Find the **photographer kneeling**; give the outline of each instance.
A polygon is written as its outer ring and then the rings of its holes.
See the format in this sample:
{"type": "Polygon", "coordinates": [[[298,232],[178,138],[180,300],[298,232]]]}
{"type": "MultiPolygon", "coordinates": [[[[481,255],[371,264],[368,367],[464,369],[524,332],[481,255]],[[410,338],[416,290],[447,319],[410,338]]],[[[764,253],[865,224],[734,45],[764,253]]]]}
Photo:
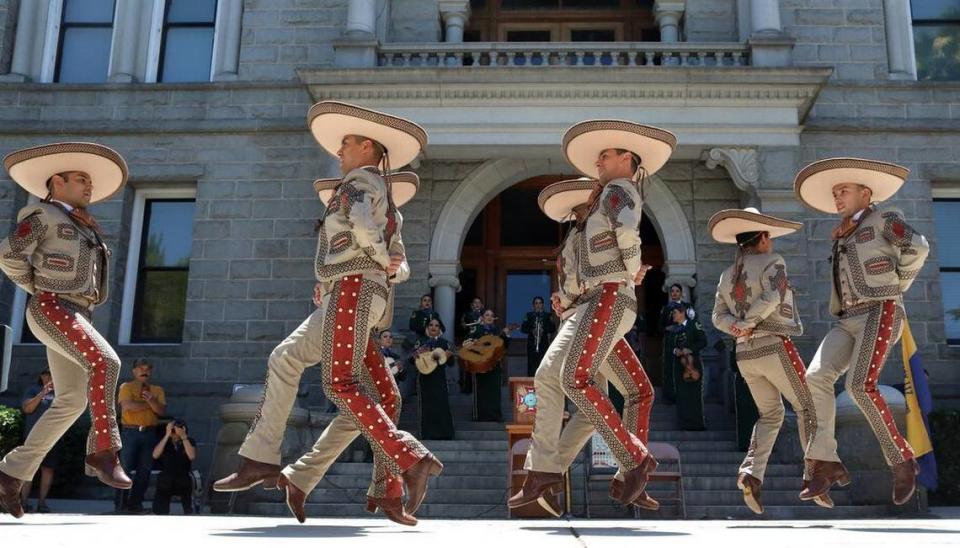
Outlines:
{"type": "Polygon", "coordinates": [[[161,515],[170,514],[170,503],[172,496],[179,496],[182,504],[184,514],[192,514],[192,497],[193,485],[191,475],[192,463],[196,456],[196,452],[193,440],[187,436],[187,426],[182,420],[176,419],[166,425],[165,434],[153,450],[153,458],[157,461],[160,472],[158,477],[152,509],[154,514],[161,515]]]}

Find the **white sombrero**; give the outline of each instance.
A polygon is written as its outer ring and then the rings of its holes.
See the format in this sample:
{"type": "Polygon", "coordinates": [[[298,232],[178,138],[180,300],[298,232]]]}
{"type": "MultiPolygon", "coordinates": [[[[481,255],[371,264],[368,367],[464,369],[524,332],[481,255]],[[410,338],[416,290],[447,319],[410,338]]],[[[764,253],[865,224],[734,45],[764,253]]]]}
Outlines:
{"type": "Polygon", "coordinates": [[[775,238],[793,233],[803,227],[802,223],[787,220],[761,213],[755,208],[749,207],[744,209],[726,209],[713,214],[708,223],[708,230],[715,241],[722,243],[737,243],[736,235],[747,232],[768,232],[771,238],[775,238]]]}
{"type": "Polygon", "coordinates": [[[602,151],[613,148],[624,149],[634,153],[639,157],[647,175],[652,175],[662,168],[672,154],[676,146],[677,140],[674,134],[664,129],[622,120],[588,120],[577,124],[568,129],[564,135],[562,142],[563,151],[569,163],[580,172],[589,177],[598,178],[598,171],[595,164],[602,151]]]}
{"type": "MultiPolygon", "coordinates": [[[[407,203],[414,197],[418,190],[419,186],[419,178],[416,173],[410,172],[395,172],[389,176],[390,185],[393,199],[395,206],[399,207],[407,203]]],[[[334,190],[341,180],[341,178],[325,178],[316,180],[313,184],[314,188],[320,199],[324,204],[328,203],[333,194],[334,190]]]]}
{"type": "Polygon", "coordinates": [[[834,186],[846,183],[860,184],[871,189],[873,202],[881,202],[887,200],[893,196],[905,182],[909,174],[909,168],[886,162],[856,158],[832,158],[815,162],[805,167],[797,174],[794,184],[794,190],[801,201],[812,208],[829,213],[837,213],[832,193],[834,186]]]}
{"type": "Polygon", "coordinates": [[[586,204],[591,194],[598,183],[596,180],[588,178],[577,178],[579,179],[565,180],[550,184],[541,191],[538,197],[538,204],[541,210],[552,220],[559,222],[570,220],[571,214],[574,208],[580,205],[586,204]]]}
{"type": "Polygon", "coordinates": [[[399,168],[412,162],[427,145],[427,133],[421,126],[403,118],[345,103],[332,101],[323,101],[312,106],[307,117],[308,126],[317,142],[329,153],[336,156],[344,137],[350,135],[359,135],[378,142],[386,148],[393,168],[399,168]]]}
{"type": "Polygon", "coordinates": [[[12,179],[30,193],[42,199],[48,195],[47,181],[54,175],[74,171],[81,171],[88,174],[92,183],[92,191],[91,204],[108,199],[119,191],[127,181],[128,171],[126,163],[120,154],[108,147],[94,143],[82,142],[64,142],[37,146],[12,152],[4,158],[4,166],[12,179]]]}

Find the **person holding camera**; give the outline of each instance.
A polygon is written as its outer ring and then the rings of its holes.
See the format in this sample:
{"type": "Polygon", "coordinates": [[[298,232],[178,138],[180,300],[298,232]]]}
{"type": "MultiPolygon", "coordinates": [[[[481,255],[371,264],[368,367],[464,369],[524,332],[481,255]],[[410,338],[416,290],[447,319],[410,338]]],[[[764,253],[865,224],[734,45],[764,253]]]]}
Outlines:
{"type": "Polygon", "coordinates": [[[149,485],[151,470],[153,466],[151,450],[156,443],[159,417],[166,413],[166,405],[165,392],[161,387],[151,383],[153,367],[151,363],[145,360],[136,360],[133,365],[133,380],[121,384],[117,397],[122,411],[121,415],[122,461],[125,469],[135,473],[131,491],[118,491],[115,501],[116,510],[122,512],[143,513],[142,502],[149,485]]]}
{"type": "Polygon", "coordinates": [[[160,472],[157,480],[156,491],[152,506],[153,513],[157,515],[166,515],[170,513],[170,503],[173,496],[179,496],[182,505],[184,514],[192,514],[192,501],[193,483],[191,475],[192,464],[196,457],[195,441],[187,435],[187,425],[179,418],[166,424],[165,434],[153,449],[152,458],[157,461],[158,467],[160,472]]]}

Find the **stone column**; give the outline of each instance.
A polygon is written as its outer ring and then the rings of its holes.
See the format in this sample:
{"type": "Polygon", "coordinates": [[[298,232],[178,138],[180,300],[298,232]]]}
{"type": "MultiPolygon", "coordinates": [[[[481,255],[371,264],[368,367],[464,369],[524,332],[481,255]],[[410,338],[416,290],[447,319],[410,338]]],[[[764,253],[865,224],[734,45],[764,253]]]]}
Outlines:
{"type": "Polygon", "coordinates": [[[752,64],[756,66],[790,66],[792,62],[792,51],[794,40],[783,32],[781,24],[779,0],[750,0],[751,32],[749,43],[751,50],[752,64]]]}
{"type": "MultiPolygon", "coordinates": [[[[117,83],[128,83],[143,79],[143,75],[136,75],[136,59],[141,46],[140,22],[143,8],[147,7],[147,3],[140,0],[117,0],[111,49],[111,61],[108,71],[108,82],[117,83]]],[[[145,39],[141,44],[146,45],[145,39]]]]}
{"type": "Polygon", "coordinates": [[[439,12],[445,26],[445,41],[448,43],[462,43],[464,29],[469,19],[470,11],[470,2],[467,0],[438,0],[438,6],[439,12]]]}
{"type": "Polygon", "coordinates": [[[376,37],[376,0],[349,0],[346,29],[342,37],[333,43],[335,54],[334,63],[337,67],[354,68],[372,67],[377,65],[377,48],[379,43],[376,37]]]}
{"type": "Polygon", "coordinates": [[[461,288],[458,276],[460,267],[458,262],[431,262],[428,267],[429,273],[429,286],[434,289],[434,307],[446,328],[444,336],[448,341],[453,342],[457,323],[455,312],[455,304],[456,294],[461,288]]]}
{"type": "Polygon", "coordinates": [[[680,22],[683,16],[685,9],[685,0],[663,1],[657,0],[654,5],[654,14],[656,22],[660,28],[661,42],[666,43],[675,43],[680,41],[680,22]]]}
{"type": "Polygon", "coordinates": [[[912,80],[916,78],[916,68],[914,44],[911,38],[911,12],[909,0],[884,0],[883,4],[884,8],[885,28],[890,78],[912,80]]]}
{"type": "Polygon", "coordinates": [[[243,0],[220,0],[219,9],[217,16],[217,40],[214,46],[212,76],[212,81],[223,81],[236,80],[238,73],[239,56],[242,24],[243,0]]]}
{"type": "Polygon", "coordinates": [[[14,81],[21,82],[29,80],[40,81],[42,54],[46,24],[46,2],[39,0],[21,0],[19,7],[13,52],[10,73],[2,77],[2,81],[14,81]]]}

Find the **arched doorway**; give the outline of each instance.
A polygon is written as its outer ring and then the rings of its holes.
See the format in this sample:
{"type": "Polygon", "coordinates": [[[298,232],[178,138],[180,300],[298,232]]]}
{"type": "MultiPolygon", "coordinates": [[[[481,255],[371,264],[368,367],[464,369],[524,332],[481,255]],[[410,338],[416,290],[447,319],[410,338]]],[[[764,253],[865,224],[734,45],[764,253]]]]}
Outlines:
{"type": "MultiPolygon", "coordinates": [[[[461,269],[459,277],[461,289],[456,298],[456,318],[468,309],[473,298],[477,296],[497,312],[501,324],[519,324],[531,307],[534,296],[541,296],[549,304],[549,295],[557,289],[556,254],[569,226],[555,223],[542,214],[537,205],[537,195],[546,185],[570,177],[566,175],[540,175],[525,179],[502,191],[487,203],[473,221],[465,236],[459,260],[461,269]]],[[[656,228],[648,215],[644,215],[640,226],[643,262],[653,267],[644,285],[637,289],[641,343],[644,350],[642,358],[655,385],[659,385],[661,379],[659,330],[657,324],[660,309],[667,300],[661,289],[664,279],[664,254],[656,228]]],[[[523,345],[512,345],[513,352],[522,352],[523,345]]]]}

